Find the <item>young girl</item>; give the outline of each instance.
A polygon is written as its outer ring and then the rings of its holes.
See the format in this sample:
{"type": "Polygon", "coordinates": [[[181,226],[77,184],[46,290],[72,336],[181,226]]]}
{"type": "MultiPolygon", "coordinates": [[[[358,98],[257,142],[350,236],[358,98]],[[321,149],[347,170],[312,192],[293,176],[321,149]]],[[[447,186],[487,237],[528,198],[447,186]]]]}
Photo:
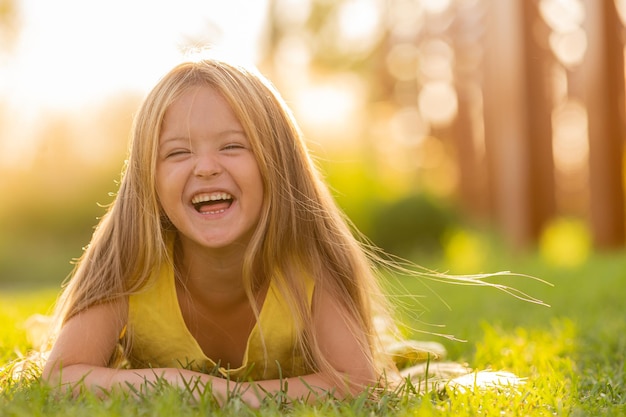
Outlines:
{"type": "MultiPolygon", "coordinates": [[[[147,96],[135,119],[130,153],[117,196],[100,223],[57,304],[55,341],[43,371],[43,378],[53,384],[105,393],[115,389],[140,390],[159,379],[181,387],[210,385],[214,395],[223,401],[235,384],[245,401],[256,406],[265,395],[283,391],[290,398],[314,398],[329,394],[339,397],[349,396],[385,380],[395,369],[388,351],[384,353],[374,318],[384,320],[386,335],[393,332],[376,273],[377,252],[359,241],[331,196],[307,152],[301,134],[289,110],[269,82],[255,72],[213,59],[181,64],[168,73],[147,96]]],[[[442,371],[453,376],[466,368],[452,366],[442,371]]],[[[465,284],[484,285],[471,278],[457,278],[465,284]]]]}
{"type": "Polygon", "coordinates": [[[263,77],[249,70],[215,60],[180,64],[166,75],[147,96],[136,117],[130,153],[117,196],[100,223],[58,302],[56,320],[58,333],[42,376],[52,383],[99,390],[141,388],[147,382],[163,379],[179,387],[191,382],[211,385],[213,394],[224,399],[235,380],[246,401],[256,405],[266,392],[284,391],[293,398],[330,393],[340,397],[353,394],[376,382],[391,366],[383,359],[372,319],[386,312],[367,250],[355,238],[311,160],[294,119],[276,91],[263,77]],[[122,357],[127,366],[118,366],[122,357]]]}

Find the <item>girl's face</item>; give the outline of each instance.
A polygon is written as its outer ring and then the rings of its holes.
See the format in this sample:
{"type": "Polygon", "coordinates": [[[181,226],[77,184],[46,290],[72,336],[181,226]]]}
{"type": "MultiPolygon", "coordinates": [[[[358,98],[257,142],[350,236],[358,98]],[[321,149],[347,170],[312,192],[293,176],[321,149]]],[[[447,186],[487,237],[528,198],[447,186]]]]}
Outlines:
{"type": "Polygon", "coordinates": [[[156,188],[160,202],[166,214],[178,231],[183,242],[208,248],[220,249],[235,245],[243,248],[248,243],[259,220],[263,201],[263,185],[261,175],[249,141],[228,103],[218,92],[208,86],[198,86],[190,89],[171,105],[166,111],[159,140],[158,157],[156,167],[156,188]]]}

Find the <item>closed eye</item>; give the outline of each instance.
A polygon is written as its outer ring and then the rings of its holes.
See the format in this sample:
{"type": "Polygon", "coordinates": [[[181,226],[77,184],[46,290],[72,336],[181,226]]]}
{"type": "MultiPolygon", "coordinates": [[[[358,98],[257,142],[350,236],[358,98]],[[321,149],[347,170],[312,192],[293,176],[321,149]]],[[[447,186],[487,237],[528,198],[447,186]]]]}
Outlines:
{"type": "Polygon", "coordinates": [[[188,149],[175,149],[166,153],[165,156],[166,159],[178,156],[185,155],[190,153],[192,152],[188,149]]]}
{"type": "Polygon", "coordinates": [[[243,144],[237,143],[230,143],[222,147],[222,150],[226,150],[227,151],[231,150],[246,149],[246,148],[243,144]]]}

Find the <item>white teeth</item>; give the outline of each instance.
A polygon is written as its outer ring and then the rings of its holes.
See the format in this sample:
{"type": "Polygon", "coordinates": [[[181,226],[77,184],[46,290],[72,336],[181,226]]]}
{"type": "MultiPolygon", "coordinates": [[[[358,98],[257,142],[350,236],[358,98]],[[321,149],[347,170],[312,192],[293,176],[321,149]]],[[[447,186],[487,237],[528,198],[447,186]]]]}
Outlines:
{"type": "Polygon", "coordinates": [[[230,200],[233,198],[230,194],[223,192],[207,194],[201,194],[197,195],[192,198],[192,204],[198,204],[204,202],[210,201],[225,200],[230,200]]]}

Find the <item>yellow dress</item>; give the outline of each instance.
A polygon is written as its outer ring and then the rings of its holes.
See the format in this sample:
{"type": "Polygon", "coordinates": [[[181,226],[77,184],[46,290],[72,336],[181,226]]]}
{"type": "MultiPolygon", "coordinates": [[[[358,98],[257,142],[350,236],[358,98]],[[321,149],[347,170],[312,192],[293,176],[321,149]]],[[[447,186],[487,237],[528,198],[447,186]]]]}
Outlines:
{"type": "MultiPolygon", "coordinates": [[[[206,356],[186,325],[179,306],[176,291],[173,265],[167,263],[155,272],[144,289],[129,297],[129,316],[127,330],[130,334],[131,349],[127,358],[132,368],[154,368],[169,367],[186,368],[206,372],[216,373],[234,380],[263,380],[305,375],[311,372],[296,345],[296,328],[289,308],[275,285],[271,282],[260,312],[260,316],[248,338],[242,364],[238,369],[228,369],[218,366],[215,361],[206,356]]],[[[309,282],[307,286],[308,300],[310,306],[313,290],[313,283],[309,282]]]]}

